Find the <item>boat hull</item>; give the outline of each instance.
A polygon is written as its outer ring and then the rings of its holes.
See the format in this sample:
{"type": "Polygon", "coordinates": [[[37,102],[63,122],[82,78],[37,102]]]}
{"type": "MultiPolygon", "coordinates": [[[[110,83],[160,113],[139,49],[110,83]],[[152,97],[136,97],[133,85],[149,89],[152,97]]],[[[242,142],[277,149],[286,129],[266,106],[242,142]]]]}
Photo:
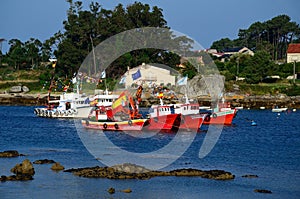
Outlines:
{"type": "Polygon", "coordinates": [[[287,111],[287,108],[274,108],[273,107],[272,112],[283,112],[287,111]]]}
{"type": "Polygon", "coordinates": [[[203,124],[206,125],[212,124],[225,125],[231,125],[234,118],[237,112],[237,110],[233,109],[231,110],[229,110],[217,112],[212,113],[212,114],[209,121],[204,121],[203,124]]]}
{"type": "Polygon", "coordinates": [[[147,123],[148,119],[135,119],[127,121],[91,121],[87,119],[81,121],[82,125],[86,128],[91,129],[103,130],[110,131],[138,131],[142,130],[143,126],[147,123]]]}
{"type": "Polygon", "coordinates": [[[173,130],[179,127],[180,125],[180,120],[181,114],[167,114],[169,115],[164,115],[156,117],[151,117],[149,120],[149,125],[145,127],[145,129],[150,131],[155,130],[159,130],[166,131],[173,130]]]}
{"type": "Polygon", "coordinates": [[[189,115],[183,115],[181,116],[181,120],[179,128],[181,129],[192,130],[198,130],[200,128],[204,121],[207,116],[207,114],[193,114],[189,115]]]}
{"type": "Polygon", "coordinates": [[[93,107],[87,106],[85,107],[80,107],[75,109],[63,110],[54,109],[40,108],[35,108],[34,111],[35,115],[39,116],[37,117],[54,118],[87,118],[92,108],[93,107]]]}

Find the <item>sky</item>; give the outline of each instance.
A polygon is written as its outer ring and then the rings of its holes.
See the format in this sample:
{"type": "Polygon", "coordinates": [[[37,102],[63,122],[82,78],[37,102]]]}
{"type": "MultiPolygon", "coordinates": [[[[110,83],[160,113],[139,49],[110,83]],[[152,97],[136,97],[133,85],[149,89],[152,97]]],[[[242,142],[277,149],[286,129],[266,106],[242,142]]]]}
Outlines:
{"type": "MultiPolygon", "coordinates": [[[[140,0],[140,2],[149,4],[151,6],[157,6],[163,9],[163,14],[170,28],[186,35],[193,39],[206,49],[210,47],[213,42],[226,37],[233,39],[237,39],[239,29],[246,29],[253,23],[258,21],[263,22],[281,14],[285,14],[291,17],[291,21],[294,21],[300,24],[300,0],[140,0]]],[[[2,53],[7,52],[9,48],[8,41],[11,39],[18,39],[24,42],[32,38],[36,38],[43,42],[60,30],[63,31],[63,22],[67,17],[67,11],[70,5],[64,0],[0,0],[0,38],[7,39],[2,44],[2,53]]],[[[121,2],[124,6],[135,3],[134,0],[95,0],[106,9],[112,9],[121,2]]],[[[85,10],[89,7],[91,0],[82,0],[85,10]]]]}

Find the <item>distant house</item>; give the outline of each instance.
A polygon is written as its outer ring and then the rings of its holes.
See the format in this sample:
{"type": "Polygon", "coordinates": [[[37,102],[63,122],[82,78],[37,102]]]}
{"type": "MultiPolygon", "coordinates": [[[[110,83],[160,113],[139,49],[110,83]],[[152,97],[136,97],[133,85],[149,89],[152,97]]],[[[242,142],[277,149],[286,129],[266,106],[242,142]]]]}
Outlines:
{"type": "Polygon", "coordinates": [[[228,48],[223,50],[223,53],[226,55],[243,54],[247,54],[253,56],[254,54],[255,53],[246,47],[238,47],[236,48],[228,48]]]}
{"type": "Polygon", "coordinates": [[[296,61],[296,62],[300,62],[300,43],[296,43],[294,44],[289,44],[287,51],[287,63],[290,63],[296,61]]]}
{"type": "Polygon", "coordinates": [[[142,84],[146,84],[150,86],[157,85],[162,85],[160,84],[166,85],[168,84],[175,85],[175,81],[176,79],[175,74],[178,73],[174,70],[163,65],[155,65],[157,66],[147,64],[143,64],[141,65],[136,67],[128,70],[122,77],[124,78],[124,83],[126,88],[131,87],[133,83],[134,84],[138,84],[138,85],[142,84]]]}

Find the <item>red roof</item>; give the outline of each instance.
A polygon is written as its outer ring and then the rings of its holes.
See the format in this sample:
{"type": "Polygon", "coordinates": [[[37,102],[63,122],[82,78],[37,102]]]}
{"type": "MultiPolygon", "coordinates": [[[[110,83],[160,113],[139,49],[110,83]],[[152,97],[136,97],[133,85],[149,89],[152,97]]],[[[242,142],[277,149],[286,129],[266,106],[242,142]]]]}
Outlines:
{"type": "Polygon", "coordinates": [[[296,43],[292,44],[289,44],[288,48],[287,53],[300,53],[300,43],[296,43]]]}

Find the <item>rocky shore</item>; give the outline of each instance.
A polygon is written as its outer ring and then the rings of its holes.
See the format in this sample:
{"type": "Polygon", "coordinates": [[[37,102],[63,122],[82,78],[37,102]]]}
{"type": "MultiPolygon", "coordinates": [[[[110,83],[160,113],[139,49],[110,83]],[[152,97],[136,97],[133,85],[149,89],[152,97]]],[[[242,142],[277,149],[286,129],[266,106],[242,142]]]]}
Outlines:
{"type": "MultiPolygon", "coordinates": [[[[226,96],[226,101],[231,102],[232,107],[241,107],[253,109],[258,109],[261,107],[265,107],[266,109],[270,109],[275,106],[281,107],[296,108],[300,108],[300,96],[288,96],[281,94],[276,95],[265,95],[257,96],[249,95],[251,96],[242,95],[226,96]]],[[[0,94],[0,105],[11,105],[34,106],[39,106],[47,104],[47,94],[40,95],[36,94],[0,94]]],[[[147,98],[143,98],[140,107],[148,107],[154,104],[159,104],[159,99],[152,97],[147,98]]],[[[211,106],[211,98],[207,96],[199,96],[193,99],[203,106],[211,106]]],[[[172,103],[178,103],[180,100],[170,99],[164,99],[165,104],[172,103]]],[[[55,99],[59,96],[52,96],[51,100],[55,99]]]]}
{"type": "Polygon", "coordinates": [[[12,105],[31,106],[38,106],[45,105],[47,102],[47,95],[45,94],[41,95],[37,94],[0,94],[0,105],[12,105]]]}

